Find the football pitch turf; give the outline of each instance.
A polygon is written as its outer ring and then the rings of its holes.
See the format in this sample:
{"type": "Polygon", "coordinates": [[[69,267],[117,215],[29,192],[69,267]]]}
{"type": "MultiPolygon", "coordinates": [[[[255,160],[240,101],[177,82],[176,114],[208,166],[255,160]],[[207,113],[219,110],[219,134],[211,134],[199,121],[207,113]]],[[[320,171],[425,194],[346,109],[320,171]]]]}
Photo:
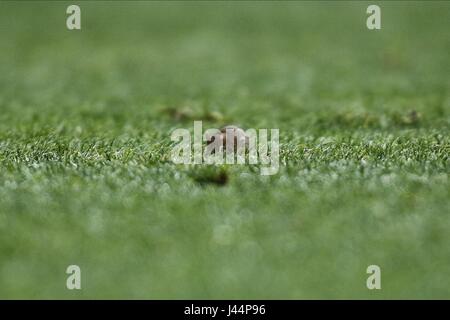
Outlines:
{"type": "Polygon", "coordinates": [[[0,2],[0,7],[0,298],[99,298],[204,299],[417,298],[450,298],[450,183],[449,178],[450,128],[450,2],[377,2],[382,10],[382,29],[370,31],[366,25],[368,3],[350,2],[80,2],[82,30],[66,30],[66,2],[0,2]],[[280,169],[277,175],[261,176],[258,165],[190,166],[172,164],[170,133],[177,128],[192,129],[194,120],[202,120],[204,128],[219,128],[230,123],[245,128],[278,128],[280,133],[280,169]],[[82,290],[66,290],[66,269],[70,264],[81,267],[82,290]],[[367,266],[380,266],[382,290],[367,290],[367,266]]]}

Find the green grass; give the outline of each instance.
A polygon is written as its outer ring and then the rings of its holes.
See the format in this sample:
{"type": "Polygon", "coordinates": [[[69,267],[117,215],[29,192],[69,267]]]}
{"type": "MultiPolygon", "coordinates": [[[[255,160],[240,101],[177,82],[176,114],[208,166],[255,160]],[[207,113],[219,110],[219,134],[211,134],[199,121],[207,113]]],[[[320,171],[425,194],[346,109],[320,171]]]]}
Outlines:
{"type": "Polygon", "coordinates": [[[368,31],[365,25],[367,3],[350,2],[162,3],[81,2],[82,31],[65,30],[66,2],[0,2],[0,298],[375,298],[449,298],[450,188],[449,174],[450,126],[449,2],[382,2],[382,31],[368,31]],[[224,168],[173,165],[170,161],[170,132],[177,127],[192,128],[194,120],[204,120],[204,128],[233,124],[248,128],[280,128],[281,166],[278,175],[263,178],[255,166],[231,166],[224,168]],[[82,291],[67,291],[65,270],[72,263],[82,267],[82,291]],[[366,287],[366,268],[373,263],[382,269],[382,290],[369,291],[366,287]],[[227,176],[226,184],[219,182],[221,172],[227,176]]]}

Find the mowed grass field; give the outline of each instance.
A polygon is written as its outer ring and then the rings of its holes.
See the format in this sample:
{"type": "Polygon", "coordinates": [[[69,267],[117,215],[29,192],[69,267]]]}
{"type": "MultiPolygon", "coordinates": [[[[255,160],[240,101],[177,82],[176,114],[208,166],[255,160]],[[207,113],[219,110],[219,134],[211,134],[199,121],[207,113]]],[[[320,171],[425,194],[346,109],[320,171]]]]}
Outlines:
{"type": "Polygon", "coordinates": [[[449,178],[450,128],[450,2],[377,2],[382,8],[382,30],[370,32],[366,27],[366,2],[81,2],[82,30],[66,30],[66,2],[0,2],[0,298],[61,298],[65,299],[98,298],[178,299],[187,298],[286,299],[335,298],[450,298],[450,183],[449,178]],[[268,178],[260,175],[258,166],[240,165],[217,167],[174,165],[170,160],[170,133],[176,128],[193,128],[193,120],[202,120],[205,129],[231,124],[247,128],[280,128],[280,172],[268,178]],[[82,290],[66,290],[66,267],[73,264],[81,266],[82,290]],[[366,289],[366,267],[380,265],[382,290],[366,289]]]}

